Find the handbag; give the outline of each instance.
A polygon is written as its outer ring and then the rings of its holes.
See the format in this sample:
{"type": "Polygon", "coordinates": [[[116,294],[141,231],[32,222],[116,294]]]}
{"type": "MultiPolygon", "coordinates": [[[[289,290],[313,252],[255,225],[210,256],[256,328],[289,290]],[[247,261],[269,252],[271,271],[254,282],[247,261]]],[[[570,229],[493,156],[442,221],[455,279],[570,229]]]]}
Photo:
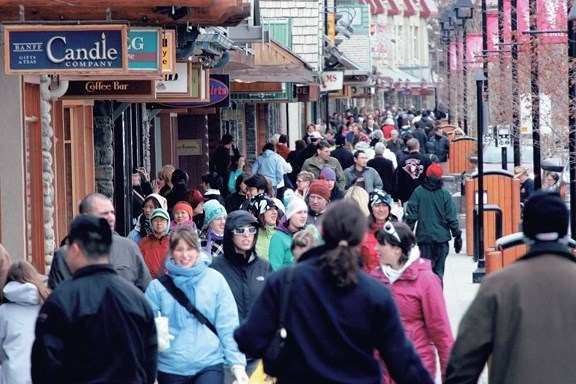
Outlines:
{"type": "Polygon", "coordinates": [[[293,276],[294,266],[289,266],[285,279],[285,283],[283,288],[280,312],[279,325],[269,345],[264,354],[263,358],[264,372],[272,376],[277,377],[285,365],[284,361],[286,358],[287,350],[286,352],[287,331],[284,325],[290,294],[290,290],[293,276]]]}
{"type": "Polygon", "coordinates": [[[215,327],[190,301],[183,291],[178,288],[174,283],[172,279],[166,273],[158,278],[158,280],[167,290],[174,298],[177,302],[185,308],[202,324],[206,326],[217,336],[219,336],[215,327]]]}

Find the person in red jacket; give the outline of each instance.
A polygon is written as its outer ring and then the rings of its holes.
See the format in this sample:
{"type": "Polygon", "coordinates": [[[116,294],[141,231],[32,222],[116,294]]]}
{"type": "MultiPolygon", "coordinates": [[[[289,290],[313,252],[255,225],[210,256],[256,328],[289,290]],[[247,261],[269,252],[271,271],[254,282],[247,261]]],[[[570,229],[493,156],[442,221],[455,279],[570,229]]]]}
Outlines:
{"type": "Polygon", "coordinates": [[[368,273],[372,272],[380,264],[375,247],[378,245],[375,234],[389,220],[397,220],[391,215],[391,211],[393,204],[392,196],[385,192],[377,189],[370,193],[369,194],[368,211],[369,209],[368,224],[369,226],[361,246],[360,250],[362,258],[363,270],[368,273]]]}
{"type": "MultiPolygon", "coordinates": [[[[376,248],[381,265],[372,271],[371,275],[390,287],[399,310],[406,334],[411,340],[416,350],[432,377],[436,377],[436,350],[439,357],[443,383],[445,378],[447,364],[454,340],[449,321],[440,278],[432,270],[431,261],[420,257],[414,234],[406,224],[388,222],[375,234],[378,244],[376,248]]],[[[387,374],[383,381],[387,384],[392,382],[387,374]]]]}
{"type": "Polygon", "coordinates": [[[142,238],[138,244],[151,275],[153,279],[158,277],[165,256],[169,247],[169,226],[170,218],[168,212],[161,208],[156,208],[151,214],[150,219],[152,226],[153,232],[142,238]]]}

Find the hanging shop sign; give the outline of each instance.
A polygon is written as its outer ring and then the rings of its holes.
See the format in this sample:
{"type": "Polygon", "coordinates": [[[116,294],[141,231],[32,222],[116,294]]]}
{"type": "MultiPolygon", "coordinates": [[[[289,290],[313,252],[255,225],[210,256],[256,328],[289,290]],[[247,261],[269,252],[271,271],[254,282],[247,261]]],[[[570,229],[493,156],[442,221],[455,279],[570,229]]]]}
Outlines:
{"type": "Polygon", "coordinates": [[[161,28],[131,28],[128,32],[128,69],[131,71],[150,71],[157,72],[161,70],[161,63],[160,59],[161,53],[161,28]]]}
{"type": "Polygon", "coordinates": [[[321,76],[321,83],[320,90],[323,92],[335,91],[339,91],[343,88],[344,75],[344,71],[324,71],[321,76]]]}
{"type": "Polygon", "coordinates": [[[162,30],[161,49],[161,70],[163,75],[174,74],[176,70],[176,31],[172,29],[170,30],[162,30]]]}
{"type": "Polygon", "coordinates": [[[66,93],[62,99],[106,99],[113,100],[132,99],[136,97],[149,97],[153,98],[155,95],[154,81],[148,80],[97,80],[93,81],[70,81],[66,93]]]}
{"type": "Polygon", "coordinates": [[[156,97],[158,100],[163,99],[178,99],[183,98],[196,101],[207,101],[209,98],[209,75],[208,71],[203,69],[200,64],[194,64],[190,62],[176,62],[176,72],[171,75],[165,75],[163,79],[156,81],[155,87],[156,91],[156,97]]]}
{"type": "Polygon", "coordinates": [[[159,108],[230,108],[230,84],[229,75],[219,74],[210,74],[209,84],[210,100],[203,102],[192,102],[183,100],[182,102],[165,101],[160,99],[155,103],[152,104],[159,108]]]}
{"type": "Polygon", "coordinates": [[[307,102],[318,101],[319,93],[317,85],[310,85],[302,86],[294,85],[294,95],[298,102],[307,102]]]}
{"type": "Polygon", "coordinates": [[[97,76],[108,73],[120,74],[128,72],[128,56],[127,25],[66,25],[56,26],[34,25],[4,25],[5,74],[60,74],[74,72],[97,76]]]}

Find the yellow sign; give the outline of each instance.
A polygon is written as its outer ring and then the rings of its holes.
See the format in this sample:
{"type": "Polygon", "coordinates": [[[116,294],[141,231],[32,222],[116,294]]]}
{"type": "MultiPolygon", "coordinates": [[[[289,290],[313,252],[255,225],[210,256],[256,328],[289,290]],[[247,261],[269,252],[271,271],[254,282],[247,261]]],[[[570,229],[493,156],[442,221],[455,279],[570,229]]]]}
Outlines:
{"type": "Polygon", "coordinates": [[[161,59],[162,73],[163,75],[172,74],[176,73],[176,46],[175,42],[176,38],[176,30],[167,29],[162,31],[161,46],[161,59]]]}
{"type": "Polygon", "coordinates": [[[188,140],[178,140],[177,145],[177,152],[178,156],[187,156],[202,155],[202,139],[190,139],[188,140]]]}

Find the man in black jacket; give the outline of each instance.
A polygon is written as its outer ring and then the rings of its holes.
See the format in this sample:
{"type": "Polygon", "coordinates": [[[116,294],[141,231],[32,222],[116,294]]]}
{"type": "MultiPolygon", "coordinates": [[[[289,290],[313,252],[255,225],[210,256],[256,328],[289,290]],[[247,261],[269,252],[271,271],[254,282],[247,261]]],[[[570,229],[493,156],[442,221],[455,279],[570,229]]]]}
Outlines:
{"type": "Polygon", "coordinates": [[[216,172],[222,179],[223,183],[223,187],[221,190],[223,197],[227,196],[229,192],[227,189],[230,171],[235,165],[239,158],[240,154],[233,140],[232,134],[224,134],[221,139],[219,146],[210,157],[209,166],[209,172],[216,172]],[[232,150],[233,155],[229,154],[232,150]]]}
{"type": "Polygon", "coordinates": [[[106,219],[90,215],[80,215],[72,221],[67,239],[66,260],[70,269],[74,274],[72,278],[64,282],[54,291],[41,308],[36,325],[36,335],[32,353],[32,378],[34,383],[142,383],[153,384],[156,378],[157,352],[157,338],[154,316],[147,300],[139,290],[119,276],[110,263],[109,257],[112,241],[112,231],[106,219]]]}
{"type": "Polygon", "coordinates": [[[383,154],[386,148],[384,143],[380,142],[375,145],[374,149],[375,153],[375,157],[367,162],[367,166],[375,169],[379,175],[382,181],[382,189],[388,193],[392,194],[394,187],[394,167],[392,161],[383,157],[383,154]]]}
{"type": "Polygon", "coordinates": [[[330,156],[338,160],[343,170],[344,169],[348,168],[354,165],[354,157],[351,151],[345,148],[346,140],[343,135],[338,135],[335,140],[336,148],[331,152],[330,156]]]}

